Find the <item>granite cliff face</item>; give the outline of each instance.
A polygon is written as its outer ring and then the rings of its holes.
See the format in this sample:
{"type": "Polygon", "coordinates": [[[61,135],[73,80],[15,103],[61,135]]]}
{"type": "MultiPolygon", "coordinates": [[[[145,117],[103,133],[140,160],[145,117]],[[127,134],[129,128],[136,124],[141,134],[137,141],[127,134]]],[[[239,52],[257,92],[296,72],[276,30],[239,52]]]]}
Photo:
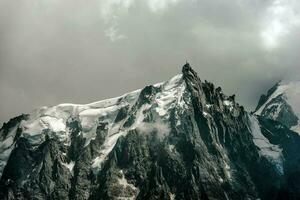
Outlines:
{"type": "Polygon", "coordinates": [[[220,88],[200,79],[190,65],[186,64],[182,69],[182,73],[165,82],[149,86],[116,98],[85,105],[61,104],[57,106],[40,108],[29,115],[22,115],[11,120],[3,126],[0,132],[0,199],[168,199],[300,199],[300,136],[281,123],[265,117],[247,113],[235,100],[234,96],[226,96],[220,88]]]}

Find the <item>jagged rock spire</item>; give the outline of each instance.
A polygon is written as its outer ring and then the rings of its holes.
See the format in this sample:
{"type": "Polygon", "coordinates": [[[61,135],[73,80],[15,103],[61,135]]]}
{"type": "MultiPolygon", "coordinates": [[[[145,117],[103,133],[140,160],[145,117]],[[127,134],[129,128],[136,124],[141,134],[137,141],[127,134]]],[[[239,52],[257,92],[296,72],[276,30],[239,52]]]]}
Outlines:
{"type": "Polygon", "coordinates": [[[184,74],[189,71],[192,70],[192,69],[189,63],[186,61],[186,65],[185,63],[182,68],[182,73],[184,74]]]}
{"type": "Polygon", "coordinates": [[[195,79],[200,82],[201,82],[201,81],[197,74],[192,68],[190,64],[186,61],[186,64],[183,65],[182,70],[183,76],[185,79],[186,80],[191,80],[195,79]]]}

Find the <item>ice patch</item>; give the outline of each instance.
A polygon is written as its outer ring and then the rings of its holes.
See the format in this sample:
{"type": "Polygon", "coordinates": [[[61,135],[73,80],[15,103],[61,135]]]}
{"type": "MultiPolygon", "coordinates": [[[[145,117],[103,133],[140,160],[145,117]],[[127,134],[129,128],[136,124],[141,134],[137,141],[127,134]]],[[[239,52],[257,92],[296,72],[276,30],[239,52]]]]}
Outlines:
{"type": "Polygon", "coordinates": [[[182,74],[180,74],[173,77],[173,78],[161,85],[162,91],[156,96],[155,100],[157,104],[157,106],[155,109],[159,116],[164,117],[164,116],[168,117],[169,109],[173,108],[176,104],[176,103],[181,106],[183,106],[183,101],[182,97],[186,87],[184,82],[182,78],[182,74]]]}
{"type": "Polygon", "coordinates": [[[68,169],[71,174],[73,175],[73,169],[75,165],[75,163],[76,162],[72,161],[69,163],[62,163],[63,165],[64,166],[68,169]]]}
{"type": "Polygon", "coordinates": [[[169,144],[171,145],[168,145],[169,150],[170,152],[174,152],[175,148],[175,145],[169,144]]]}
{"type": "Polygon", "coordinates": [[[250,127],[251,133],[253,137],[253,141],[256,146],[260,149],[260,154],[268,159],[275,164],[276,167],[281,174],[283,174],[283,169],[282,150],[278,145],[274,145],[270,143],[268,139],[261,133],[261,131],[258,120],[253,116],[249,116],[250,122],[250,127]]]}
{"type": "Polygon", "coordinates": [[[224,163],[224,171],[226,176],[230,181],[232,177],[231,174],[231,170],[230,172],[231,169],[227,162],[225,160],[224,163]]]}
{"type": "Polygon", "coordinates": [[[66,126],[63,120],[64,119],[59,119],[49,116],[44,116],[46,117],[42,117],[41,120],[44,125],[55,132],[61,132],[59,131],[65,132],[66,130],[66,126]]]}
{"type": "Polygon", "coordinates": [[[225,106],[232,106],[232,102],[228,100],[224,100],[223,103],[225,106]]]}
{"type": "Polygon", "coordinates": [[[228,100],[224,100],[223,103],[225,106],[229,107],[229,110],[232,111],[233,109],[233,102],[232,102],[228,100]]]}
{"type": "Polygon", "coordinates": [[[205,107],[208,108],[208,109],[212,107],[212,104],[206,104],[205,107]]]}
{"type": "Polygon", "coordinates": [[[300,134],[300,125],[298,122],[298,124],[292,127],[291,126],[291,130],[299,134],[300,134]]]}
{"type": "Polygon", "coordinates": [[[169,193],[169,196],[170,200],[175,200],[176,195],[172,193],[169,193]]]}

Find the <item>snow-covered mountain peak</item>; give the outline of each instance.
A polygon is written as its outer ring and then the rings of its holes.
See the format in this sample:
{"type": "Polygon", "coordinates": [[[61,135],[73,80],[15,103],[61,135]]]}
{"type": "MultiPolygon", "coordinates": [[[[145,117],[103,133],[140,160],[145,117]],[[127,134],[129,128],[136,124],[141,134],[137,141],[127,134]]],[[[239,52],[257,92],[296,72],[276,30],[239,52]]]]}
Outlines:
{"type": "Polygon", "coordinates": [[[267,117],[274,120],[280,121],[288,127],[297,132],[300,133],[300,127],[299,123],[300,115],[300,81],[280,81],[268,91],[266,95],[262,95],[258,105],[255,112],[256,115],[267,117]]]}
{"type": "Polygon", "coordinates": [[[182,96],[185,89],[185,84],[181,73],[164,82],[148,86],[143,89],[139,89],[125,94],[121,96],[88,104],[77,104],[65,103],[49,107],[45,106],[35,110],[19,123],[16,128],[11,130],[7,137],[2,140],[6,141],[5,148],[0,146],[0,155],[3,150],[7,152],[3,158],[0,158],[0,175],[12,149],[14,148],[14,141],[10,140],[17,134],[17,129],[22,130],[20,137],[26,138],[31,144],[37,147],[47,139],[45,137],[56,138],[66,146],[70,146],[71,142],[73,129],[70,124],[77,122],[81,132],[79,133],[85,142],[84,146],[88,146],[97,136],[97,131],[100,122],[105,123],[108,131],[102,149],[92,165],[95,168],[99,168],[101,163],[112,149],[120,136],[125,135],[131,130],[145,126],[144,122],[149,114],[145,113],[150,113],[155,118],[151,121],[157,126],[169,117],[169,110],[178,105],[183,106],[183,101],[182,96]]]}
{"type": "MultiPolygon", "coordinates": [[[[249,114],[235,100],[235,95],[227,96],[223,93],[221,88],[207,81],[202,81],[187,62],[180,73],[167,81],[145,87],[118,97],[88,104],[60,104],[56,106],[38,108],[29,115],[22,115],[12,119],[0,129],[0,199],[89,199],[93,200],[110,199],[248,199],[268,199],[278,196],[283,188],[298,188],[298,186],[288,186],[300,179],[293,169],[299,169],[300,136],[278,122],[249,114]],[[285,184],[277,188],[281,183],[285,184]]],[[[279,101],[284,103],[294,92],[290,90],[289,95],[280,95],[279,101]]],[[[277,87],[266,96],[271,97],[277,87]]],[[[269,104],[267,97],[261,104],[269,104]]]]}

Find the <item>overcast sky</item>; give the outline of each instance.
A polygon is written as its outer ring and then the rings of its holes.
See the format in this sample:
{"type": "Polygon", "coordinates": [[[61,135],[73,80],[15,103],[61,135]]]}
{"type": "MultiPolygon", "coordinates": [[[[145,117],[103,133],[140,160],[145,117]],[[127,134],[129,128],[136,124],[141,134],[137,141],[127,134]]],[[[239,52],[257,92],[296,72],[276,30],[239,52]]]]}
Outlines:
{"type": "Polygon", "coordinates": [[[27,113],[35,108],[45,105],[54,105],[65,102],[80,103],[87,103],[119,95],[146,85],[166,80],[181,71],[181,67],[187,59],[199,75],[202,80],[206,79],[222,87],[227,94],[236,94],[238,101],[250,109],[256,104],[260,94],[280,79],[298,79],[300,72],[300,2],[295,0],[179,0],[39,0],[0,0],[0,124],[21,113],[27,113]]]}

